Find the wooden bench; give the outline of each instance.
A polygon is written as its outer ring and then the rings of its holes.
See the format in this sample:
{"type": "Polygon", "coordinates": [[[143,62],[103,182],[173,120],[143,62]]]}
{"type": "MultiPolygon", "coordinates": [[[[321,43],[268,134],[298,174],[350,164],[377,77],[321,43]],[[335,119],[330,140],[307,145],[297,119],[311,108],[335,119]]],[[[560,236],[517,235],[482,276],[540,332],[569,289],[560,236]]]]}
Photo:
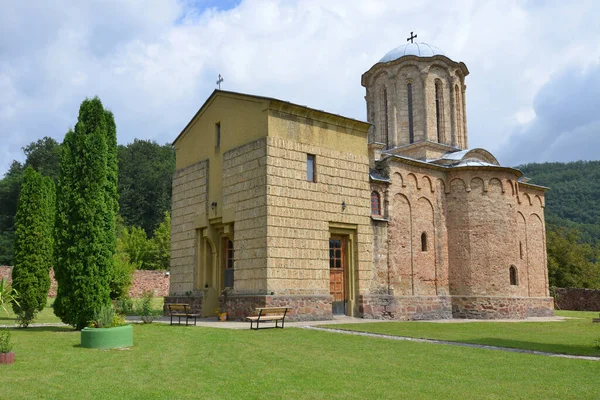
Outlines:
{"type": "Polygon", "coordinates": [[[275,322],[275,328],[284,328],[285,317],[290,307],[263,307],[261,308],[256,308],[255,314],[245,318],[251,322],[251,329],[258,330],[260,322],[275,322]],[[280,320],[282,322],[280,327],[278,324],[280,320]],[[256,321],[256,326],[254,329],[253,325],[256,321]]]}
{"type": "Polygon", "coordinates": [[[170,324],[173,325],[173,317],[178,317],[178,323],[181,324],[181,318],[184,317],[186,322],[186,326],[188,326],[188,321],[193,318],[194,320],[194,325],[196,325],[196,318],[201,315],[192,313],[191,309],[189,304],[167,304],[168,310],[170,317],[170,324]]]}

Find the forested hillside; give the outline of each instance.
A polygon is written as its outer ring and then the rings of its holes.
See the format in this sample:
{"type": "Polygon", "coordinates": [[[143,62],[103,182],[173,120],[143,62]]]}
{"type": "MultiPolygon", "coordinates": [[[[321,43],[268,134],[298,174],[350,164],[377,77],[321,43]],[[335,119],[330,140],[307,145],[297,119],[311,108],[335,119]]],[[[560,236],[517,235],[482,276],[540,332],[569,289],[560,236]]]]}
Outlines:
{"type": "Polygon", "coordinates": [[[579,232],[579,240],[586,243],[593,244],[600,243],[600,161],[580,161],[568,163],[546,163],[521,165],[516,167],[531,179],[530,183],[545,186],[551,188],[546,193],[546,204],[545,213],[547,224],[556,227],[574,228],[579,232]]]}
{"type": "MultiPolygon", "coordinates": [[[[169,269],[170,231],[170,209],[172,177],[175,170],[175,151],[170,144],[160,145],[153,141],[135,139],[132,143],[118,146],[118,197],[120,212],[118,219],[118,248],[128,255],[128,259],[136,268],[151,269],[169,269]]],[[[24,163],[14,161],[4,177],[0,179],[0,265],[12,265],[14,252],[14,225],[18,199],[26,168],[30,166],[42,175],[50,178],[56,183],[60,172],[61,144],[49,137],[45,137],[23,148],[25,159],[24,163]]]]}

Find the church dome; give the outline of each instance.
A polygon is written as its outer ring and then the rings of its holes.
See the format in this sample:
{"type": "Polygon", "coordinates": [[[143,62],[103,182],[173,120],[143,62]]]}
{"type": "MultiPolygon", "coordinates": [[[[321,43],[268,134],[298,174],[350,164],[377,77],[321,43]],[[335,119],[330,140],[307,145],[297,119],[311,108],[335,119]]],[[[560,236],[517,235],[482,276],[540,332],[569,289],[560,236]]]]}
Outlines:
{"type": "Polygon", "coordinates": [[[400,46],[388,52],[379,62],[384,62],[384,63],[393,61],[405,56],[411,55],[421,57],[431,57],[437,55],[445,55],[443,51],[436,47],[428,44],[420,42],[422,43],[408,43],[400,46]]]}

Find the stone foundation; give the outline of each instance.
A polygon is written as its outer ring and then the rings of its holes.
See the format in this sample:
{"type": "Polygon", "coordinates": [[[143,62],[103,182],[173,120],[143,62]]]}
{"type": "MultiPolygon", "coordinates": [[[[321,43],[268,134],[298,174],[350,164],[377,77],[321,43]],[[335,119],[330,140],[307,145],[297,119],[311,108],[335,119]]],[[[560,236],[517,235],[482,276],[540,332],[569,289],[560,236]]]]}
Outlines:
{"type": "Polygon", "coordinates": [[[382,295],[362,295],[358,297],[360,314],[363,318],[370,319],[417,320],[424,320],[445,319],[452,318],[452,312],[449,298],[444,296],[404,296],[382,295]]]}
{"type": "Polygon", "coordinates": [[[487,297],[465,296],[452,296],[452,316],[456,318],[493,320],[494,319],[523,319],[529,317],[547,317],[554,316],[554,303],[552,297],[534,298],[518,297],[514,298],[506,297],[487,297]]]}
{"type": "Polygon", "coordinates": [[[286,320],[295,321],[330,320],[333,318],[332,311],[332,297],[315,295],[311,296],[277,295],[228,295],[226,301],[226,306],[229,320],[243,320],[254,312],[256,307],[291,307],[287,315],[286,320]]]}
{"type": "Polygon", "coordinates": [[[200,314],[202,313],[202,307],[203,293],[199,291],[199,293],[188,296],[168,296],[164,297],[164,302],[163,311],[164,315],[168,315],[167,308],[167,304],[185,303],[190,305],[192,312],[200,314]]]}

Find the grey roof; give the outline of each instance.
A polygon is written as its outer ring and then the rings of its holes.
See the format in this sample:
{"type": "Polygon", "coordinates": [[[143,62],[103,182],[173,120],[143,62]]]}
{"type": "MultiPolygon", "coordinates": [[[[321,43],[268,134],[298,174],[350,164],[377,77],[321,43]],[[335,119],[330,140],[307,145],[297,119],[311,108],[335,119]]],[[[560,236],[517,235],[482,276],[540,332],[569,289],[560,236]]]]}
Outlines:
{"type": "Polygon", "coordinates": [[[435,55],[445,55],[445,53],[437,47],[422,42],[420,43],[408,43],[400,46],[388,52],[379,62],[390,62],[398,59],[404,56],[411,55],[422,57],[431,57],[435,55]]]}
{"type": "Polygon", "coordinates": [[[383,176],[378,172],[376,170],[370,169],[369,173],[370,179],[374,181],[391,182],[391,179],[383,176]]]}

